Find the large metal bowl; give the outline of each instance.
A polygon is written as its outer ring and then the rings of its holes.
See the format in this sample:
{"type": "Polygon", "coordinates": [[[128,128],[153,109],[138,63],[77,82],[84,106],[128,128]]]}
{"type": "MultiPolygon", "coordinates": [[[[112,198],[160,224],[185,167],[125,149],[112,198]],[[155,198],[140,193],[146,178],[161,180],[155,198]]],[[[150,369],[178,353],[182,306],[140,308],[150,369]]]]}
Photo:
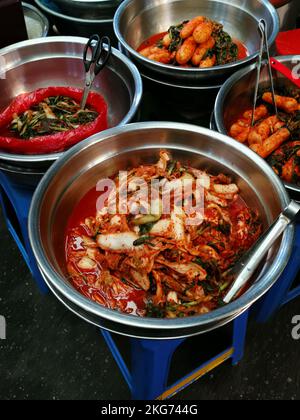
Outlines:
{"type": "MultiPolygon", "coordinates": [[[[151,92],[153,98],[159,98],[161,106],[168,110],[166,114],[172,115],[171,121],[182,121],[201,125],[205,124],[213,109],[217,95],[222,85],[222,83],[216,79],[205,82],[204,80],[200,81],[199,86],[194,81],[186,80],[176,81],[171,79],[167,76],[161,75],[149,70],[141,69],[140,72],[143,80],[145,91],[151,92]]],[[[122,53],[130,58],[130,56],[119,42],[118,48],[122,53]]],[[[159,118],[159,120],[168,120],[171,118],[159,118]]]]}
{"type": "MultiPolygon", "coordinates": [[[[253,98],[255,87],[257,73],[255,64],[238,72],[229,79],[222,87],[217,97],[215,105],[214,114],[216,128],[220,133],[227,134],[233,120],[241,116],[241,111],[252,108],[253,104],[253,98]]],[[[276,59],[285,65],[292,70],[300,62],[300,56],[281,56],[276,59]]],[[[295,86],[281,74],[276,71],[273,71],[275,85],[295,86]]],[[[285,184],[291,195],[298,200],[300,199],[300,187],[292,184],[285,184]]],[[[266,64],[261,74],[260,87],[265,87],[269,85],[269,78],[266,66],[266,64]]]]}
{"type": "Polygon", "coordinates": [[[257,28],[258,22],[262,17],[266,20],[269,30],[268,38],[269,44],[273,43],[279,31],[279,19],[276,11],[269,1],[264,0],[138,0],[125,0],[119,7],[114,18],[114,29],[118,40],[130,55],[134,61],[143,71],[150,70],[159,75],[166,75],[170,79],[185,81],[192,81],[198,84],[211,78],[218,78],[223,80],[238,69],[252,62],[258,55],[260,43],[260,36],[257,28]],[[136,51],[143,42],[152,35],[166,31],[170,26],[191,18],[199,15],[204,15],[224,24],[225,30],[235,38],[243,42],[248,48],[250,56],[238,62],[206,69],[188,69],[161,64],[144,57],[136,51]]]}
{"type": "Polygon", "coordinates": [[[182,121],[204,126],[203,125],[202,121],[206,121],[210,115],[214,106],[216,98],[221,86],[215,85],[194,87],[187,85],[174,84],[163,80],[158,80],[150,75],[141,74],[143,79],[145,90],[151,93],[155,98],[159,98],[160,104],[165,106],[168,110],[169,114],[172,114],[172,121],[182,121]],[[201,124],[197,123],[200,119],[201,124]]]}
{"type": "Polygon", "coordinates": [[[123,0],[53,0],[53,2],[59,6],[62,11],[66,13],[70,16],[72,16],[84,19],[112,18],[117,8],[122,1],[123,0]]]}
{"type": "MultiPolygon", "coordinates": [[[[84,38],[66,37],[53,37],[49,38],[22,42],[1,50],[0,55],[4,79],[0,79],[0,110],[4,109],[18,95],[24,92],[29,92],[39,88],[51,86],[71,86],[83,88],[85,77],[84,67],[82,59],[84,46],[88,40],[84,38]]],[[[137,69],[132,63],[117,50],[113,49],[112,54],[106,67],[96,78],[93,86],[94,90],[99,92],[104,96],[109,108],[109,127],[126,124],[135,118],[142,96],[142,81],[137,69]]],[[[62,154],[55,154],[31,156],[10,154],[0,150],[0,162],[13,167],[34,169],[43,172],[62,154]]]]}
{"type": "Polygon", "coordinates": [[[289,200],[286,190],[278,178],[266,163],[249,149],[234,142],[225,136],[206,129],[184,124],[155,122],[134,124],[109,130],[86,140],[69,151],[51,167],[36,190],[32,203],[29,218],[29,234],[31,243],[37,262],[46,281],[61,301],[76,314],[97,326],[126,335],[150,338],[171,338],[195,335],[214,329],[229,322],[248,308],[270,288],[282,273],[290,257],[293,243],[294,226],[290,226],[279,241],[274,245],[255,283],[241,298],[229,305],[205,315],[183,319],[163,320],[135,317],[104,308],[81,295],[69,284],[65,261],[64,234],[68,220],[74,208],[86,193],[103,177],[111,176],[117,172],[142,163],[156,162],[160,148],[166,149],[183,162],[215,172],[221,171],[231,175],[241,188],[243,197],[248,204],[258,209],[266,227],[270,224],[287,205],[289,200]]]}
{"type": "Polygon", "coordinates": [[[113,15],[109,17],[102,16],[98,16],[98,18],[90,19],[82,17],[78,17],[70,15],[62,10],[53,0],[34,0],[37,6],[44,12],[55,27],[55,30],[61,35],[89,37],[95,33],[96,33],[102,36],[107,34],[111,39],[114,46],[117,42],[114,34],[113,25],[113,15]]]}

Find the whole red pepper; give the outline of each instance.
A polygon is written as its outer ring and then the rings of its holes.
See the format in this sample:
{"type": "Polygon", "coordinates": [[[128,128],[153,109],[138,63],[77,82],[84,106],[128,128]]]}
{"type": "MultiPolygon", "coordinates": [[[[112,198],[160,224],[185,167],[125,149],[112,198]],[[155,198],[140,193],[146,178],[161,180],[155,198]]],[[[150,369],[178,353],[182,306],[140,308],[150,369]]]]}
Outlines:
{"type": "MultiPolygon", "coordinates": [[[[18,138],[0,135],[0,149],[4,150],[11,153],[32,155],[41,154],[48,154],[62,152],[81,141],[95,134],[108,128],[107,115],[107,105],[103,97],[99,93],[91,92],[88,97],[87,104],[100,115],[92,122],[81,126],[75,129],[51,135],[47,135],[25,140],[18,138]]],[[[13,119],[14,114],[19,115],[37,105],[45,99],[54,96],[66,96],[71,98],[80,103],[82,97],[83,91],[80,89],[68,87],[49,87],[40,89],[30,93],[19,95],[0,115],[0,130],[9,126],[13,119]]]]}

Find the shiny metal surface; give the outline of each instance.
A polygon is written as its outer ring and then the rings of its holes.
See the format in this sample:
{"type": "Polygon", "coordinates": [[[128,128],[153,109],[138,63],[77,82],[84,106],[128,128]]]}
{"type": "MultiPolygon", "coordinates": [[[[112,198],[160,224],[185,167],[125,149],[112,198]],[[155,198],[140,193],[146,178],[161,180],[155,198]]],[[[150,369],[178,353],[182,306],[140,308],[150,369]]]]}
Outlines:
{"type": "MultiPolygon", "coordinates": [[[[221,86],[195,86],[193,87],[189,85],[174,84],[163,80],[159,80],[151,76],[141,73],[146,91],[150,91],[153,95],[164,99],[162,99],[170,111],[172,111],[172,115],[176,115],[184,119],[184,121],[193,123],[195,120],[206,119],[209,115],[214,106],[216,98],[221,86]]],[[[198,125],[204,125],[202,124],[197,124],[198,125]]]]}
{"type": "Polygon", "coordinates": [[[163,320],[139,318],[113,311],[96,304],[75,291],[68,281],[64,258],[64,233],[67,222],[74,208],[81,199],[96,183],[99,179],[115,174],[118,170],[149,162],[155,162],[161,148],[170,150],[174,157],[199,167],[204,167],[211,171],[222,171],[232,176],[243,192],[243,197],[249,205],[258,208],[266,228],[274,221],[290,201],[283,185],[268,165],[248,148],[233,142],[227,137],[203,128],[183,124],[154,122],[134,124],[109,130],[84,141],[66,153],[48,171],[37,189],[33,199],[29,217],[29,236],[37,262],[45,278],[61,301],[74,312],[91,323],[122,334],[152,338],[167,338],[182,337],[202,333],[225,324],[243,312],[269,289],[279,277],[288,262],[292,248],[295,227],[290,226],[279,241],[273,247],[255,283],[241,298],[227,306],[202,316],[171,320],[163,320]]]}
{"type": "Polygon", "coordinates": [[[8,163],[0,160],[0,171],[5,174],[10,180],[14,184],[19,186],[21,185],[26,187],[35,188],[38,184],[42,178],[47,168],[44,164],[41,168],[35,167],[37,168],[32,169],[14,164],[11,165],[8,163]]]}
{"type": "MultiPolygon", "coordinates": [[[[222,87],[217,97],[215,105],[214,114],[216,126],[217,129],[220,133],[227,134],[230,125],[232,121],[240,116],[241,111],[248,108],[251,109],[252,105],[256,76],[256,65],[254,64],[232,76],[222,87]]],[[[288,68],[297,70],[296,66],[300,60],[300,56],[284,56],[275,58],[280,62],[287,66],[288,68]]],[[[274,85],[276,90],[276,85],[283,85],[296,87],[290,81],[281,74],[273,70],[274,85]]],[[[300,200],[300,187],[289,184],[285,184],[294,199],[300,200]]],[[[262,72],[259,86],[262,88],[268,86],[268,72],[265,65],[262,72]]]]}
{"type": "Polygon", "coordinates": [[[53,0],[53,2],[59,6],[61,10],[70,16],[72,16],[84,19],[112,18],[117,8],[123,0],[53,0]]]}
{"type": "Polygon", "coordinates": [[[267,25],[265,20],[261,19],[259,23],[259,30],[261,34],[261,43],[260,50],[258,58],[257,67],[257,77],[255,85],[254,101],[253,106],[251,126],[253,127],[255,122],[255,113],[258,97],[259,86],[261,74],[262,65],[266,53],[266,60],[269,76],[269,82],[271,90],[272,95],[273,105],[275,112],[276,116],[278,116],[278,111],[275,98],[275,93],[273,80],[272,69],[270,59],[270,53],[267,38],[267,25]]]}
{"type": "MultiPolygon", "coordinates": [[[[214,107],[216,97],[222,85],[217,79],[207,83],[202,81],[199,86],[195,82],[191,83],[189,80],[185,81],[173,81],[166,77],[147,70],[146,72],[140,71],[146,91],[152,92],[153,96],[157,96],[165,102],[168,109],[172,110],[172,114],[183,118],[185,122],[193,122],[197,119],[207,118],[214,107]]],[[[119,43],[119,50],[125,55],[130,57],[119,43]]]]}
{"type": "Polygon", "coordinates": [[[118,40],[130,55],[135,63],[141,68],[144,73],[148,70],[152,71],[159,75],[167,76],[171,80],[184,81],[188,80],[199,84],[207,79],[218,78],[224,81],[227,77],[238,69],[252,62],[257,56],[259,51],[260,39],[257,27],[260,19],[265,19],[269,28],[268,40],[270,45],[274,42],[279,30],[279,19],[276,11],[269,1],[264,0],[136,0],[125,0],[118,9],[114,18],[114,28],[118,40]],[[208,69],[188,69],[170,66],[155,62],[140,55],[136,50],[146,39],[155,34],[166,31],[170,26],[199,15],[204,15],[219,22],[223,23],[226,31],[246,45],[251,55],[243,60],[223,66],[219,66],[208,69]]]}
{"type": "Polygon", "coordinates": [[[96,19],[79,18],[79,17],[70,16],[62,11],[52,0],[34,0],[36,4],[47,16],[55,26],[60,35],[88,37],[96,33],[102,36],[106,35],[111,37],[115,42],[115,38],[113,28],[113,17],[99,17],[96,19]]]}
{"type": "Polygon", "coordinates": [[[268,253],[273,244],[278,240],[289,225],[295,221],[300,211],[300,205],[292,200],[288,207],[282,212],[278,218],[270,227],[259,239],[256,243],[231,270],[230,273],[235,280],[232,286],[225,297],[224,302],[228,304],[241,292],[255,274],[256,271],[261,263],[268,253]]]}
{"type": "Polygon", "coordinates": [[[213,131],[218,131],[216,125],[215,121],[214,112],[212,112],[210,117],[210,121],[209,128],[213,131]]]}
{"type": "MultiPolygon", "coordinates": [[[[66,37],[52,37],[50,38],[22,42],[0,50],[0,57],[4,65],[5,79],[0,80],[0,110],[5,108],[18,95],[24,92],[29,92],[43,87],[56,86],[72,86],[82,88],[85,77],[85,73],[82,60],[84,47],[88,40],[84,38],[66,37]]],[[[112,49],[112,53],[106,67],[95,79],[93,89],[103,95],[108,104],[109,110],[108,118],[110,127],[126,124],[134,119],[141,100],[143,91],[141,78],[135,66],[117,50],[112,49]]],[[[31,156],[21,155],[16,155],[5,153],[0,151],[0,161],[13,166],[33,169],[38,168],[44,172],[61,154],[31,156]]]]}
{"type": "Polygon", "coordinates": [[[47,37],[49,30],[49,22],[47,18],[35,7],[30,4],[23,2],[22,3],[23,11],[24,13],[26,26],[28,34],[29,39],[31,39],[39,37],[47,37]],[[35,22],[40,26],[40,30],[38,36],[35,36],[31,37],[31,32],[32,30],[29,23],[26,19],[27,18],[31,19],[35,22]]]}

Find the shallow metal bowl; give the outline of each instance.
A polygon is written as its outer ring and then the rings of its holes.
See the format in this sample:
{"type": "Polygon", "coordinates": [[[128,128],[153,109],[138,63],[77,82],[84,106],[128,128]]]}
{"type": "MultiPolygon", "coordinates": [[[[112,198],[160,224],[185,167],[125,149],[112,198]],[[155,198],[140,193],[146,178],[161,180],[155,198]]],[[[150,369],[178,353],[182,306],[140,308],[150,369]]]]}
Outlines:
{"type": "Polygon", "coordinates": [[[217,328],[229,322],[243,312],[265,293],[279,277],[288,262],[293,245],[294,227],[290,226],[280,241],[274,245],[255,284],[236,302],[205,315],[183,319],[167,320],[140,318],[104,308],[81,295],[69,284],[65,261],[65,241],[64,234],[68,220],[74,208],[86,193],[95,186],[98,181],[133,166],[157,161],[159,152],[162,148],[171,152],[174,157],[194,166],[205,168],[212,172],[223,172],[232,176],[241,189],[243,197],[249,205],[258,209],[266,227],[270,224],[287,205],[289,201],[286,191],[278,178],[266,163],[249,149],[233,142],[227,137],[206,129],[184,124],[155,122],[134,124],[109,130],[86,140],[69,151],[51,167],[36,190],[32,203],[29,218],[29,236],[36,259],[46,281],[57,296],[69,309],[89,322],[109,330],[132,336],[151,338],[169,338],[191,336],[217,328]]]}
{"type": "Polygon", "coordinates": [[[53,0],[53,2],[59,6],[62,11],[66,13],[70,16],[72,16],[84,19],[112,18],[117,8],[122,0],[53,0]]]}
{"type": "Polygon", "coordinates": [[[29,39],[31,39],[43,37],[47,37],[49,30],[49,22],[47,18],[35,7],[30,4],[22,2],[22,4],[25,20],[28,36],[29,39]]]}
{"type": "Polygon", "coordinates": [[[211,78],[226,78],[235,71],[251,62],[257,57],[260,43],[260,36],[257,28],[258,22],[262,17],[266,20],[269,30],[269,44],[273,43],[279,31],[279,19],[276,11],[269,1],[264,0],[138,0],[125,0],[119,7],[114,18],[114,28],[118,40],[138,65],[144,69],[153,71],[158,75],[165,75],[176,80],[187,80],[199,83],[211,78]],[[145,58],[136,51],[141,44],[152,35],[166,31],[170,26],[199,15],[204,15],[223,24],[228,33],[245,44],[249,51],[250,56],[243,60],[223,66],[218,66],[207,69],[188,69],[166,65],[145,58]]]}
{"type": "MultiPolygon", "coordinates": [[[[253,98],[257,73],[255,64],[242,70],[231,77],[222,87],[217,97],[215,105],[214,113],[216,128],[220,133],[227,134],[231,124],[234,120],[240,117],[242,110],[251,109],[253,105],[253,98]]],[[[296,72],[298,67],[299,68],[300,56],[281,56],[276,59],[291,69],[295,68],[296,72]]],[[[278,72],[273,71],[275,85],[295,86],[291,82],[278,72]]],[[[292,184],[285,184],[287,188],[293,197],[298,200],[300,199],[300,187],[292,184]]],[[[269,86],[269,78],[266,65],[261,75],[260,86],[262,88],[269,86]]]]}
{"type": "MultiPolygon", "coordinates": [[[[4,49],[0,50],[1,70],[4,78],[0,80],[0,111],[6,107],[18,95],[24,92],[29,92],[43,87],[56,86],[71,86],[83,88],[85,77],[84,67],[82,59],[84,46],[88,40],[84,38],[66,37],[53,37],[19,43],[4,49]]],[[[93,86],[94,90],[100,92],[108,103],[109,111],[109,127],[126,124],[134,119],[142,97],[142,81],[137,69],[132,63],[117,50],[113,49],[112,54],[106,67],[96,78],[93,86]]],[[[0,150],[0,161],[19,168],[27,167],[41,170],[49,167],[61,154],[55,154],[31,156],[9,154],[0,150]]]]}

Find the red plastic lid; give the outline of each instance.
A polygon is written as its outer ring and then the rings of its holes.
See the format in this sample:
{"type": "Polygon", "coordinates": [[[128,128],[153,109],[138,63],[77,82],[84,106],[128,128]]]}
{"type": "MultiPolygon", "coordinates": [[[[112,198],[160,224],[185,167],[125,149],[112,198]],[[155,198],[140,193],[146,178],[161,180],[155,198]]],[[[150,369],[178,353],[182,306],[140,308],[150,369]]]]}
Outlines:
{"type": "Polygon", "coordinates": [[[276,45],[277,51],[279,55],[296,55],[300,54],[300,29],[295,29],[297,30],[293,30],[285,32],[281,32],[278,36],[276,40],[276,45]]]}

